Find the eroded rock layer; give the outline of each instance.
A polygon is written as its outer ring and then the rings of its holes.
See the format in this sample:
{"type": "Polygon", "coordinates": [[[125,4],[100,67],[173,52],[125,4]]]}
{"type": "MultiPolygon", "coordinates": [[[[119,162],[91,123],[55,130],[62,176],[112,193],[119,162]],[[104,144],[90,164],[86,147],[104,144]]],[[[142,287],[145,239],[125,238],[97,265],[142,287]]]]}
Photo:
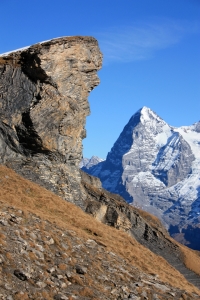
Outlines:
{"type": "Polygon", "coordinates": [[[75,202],[84,197],[81,193],[79,185],[80,179],[78,165],[82,157],[82,140],[85,136],[85,120],[90,111],[87,99],[90,91],[100,83],[96,72],[101,68],[102,60],[102,55],[99,49],[97,41],[91,37],[64,37],[37,44],[27,48],[0,56],[0,161],[24,176],[44,186],[60,195],[65,199],[75,202]]]}

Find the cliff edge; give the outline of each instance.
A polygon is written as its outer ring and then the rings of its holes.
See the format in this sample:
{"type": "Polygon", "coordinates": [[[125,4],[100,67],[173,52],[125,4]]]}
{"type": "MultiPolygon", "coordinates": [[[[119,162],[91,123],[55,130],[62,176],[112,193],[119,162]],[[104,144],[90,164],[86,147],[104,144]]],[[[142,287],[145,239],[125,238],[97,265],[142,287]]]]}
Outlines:
{"type": "Polygon", "coordinates": [[[79,185],[80,181],[79,164],[82,157],[82,140],[85,136],[85,121],[90,112],[88,97],[90,91],[100,83],[97,73],[102,64],[102,55],[99,49],[97,41],[91,37],[64,37],[44,42],[6,54],[0,55],[0,163],[4,164],[13,169],[23,176],[49,189],[67,200],[83,206],[82,200],[84,199],[79,185]]]}

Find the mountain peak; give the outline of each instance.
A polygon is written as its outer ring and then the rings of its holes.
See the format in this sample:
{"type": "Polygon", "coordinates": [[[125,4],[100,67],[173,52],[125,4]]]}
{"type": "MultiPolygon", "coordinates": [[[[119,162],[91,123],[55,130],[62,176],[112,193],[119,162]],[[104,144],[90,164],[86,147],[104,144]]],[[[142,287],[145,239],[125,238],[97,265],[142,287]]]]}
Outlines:
{"type": "Polygon", "coordinates": [[[152,111],[149,107],[145,106],[144,106],[139,110],[143,113],[143,112],[147,112],[152,111]]]}
{"type": "Polygon", "coordinates": [[[185,241],[189,241],[191,248],[200,249],[200,243],[196,242],[197,236],[194,238],[187,236],[191,226],[196,233],[196,227],[200,220],[200,212],[199,208],[200,192],[199,190],[200,182],[200,123],[198,122],[190,126],[185,126],[178,128],[173,127],[169,125],[148,107],[144,106],[134,114],[124,128],[117,140],[114,144],[105,161],[89,170],[90,174],[99,177],[102,182],[102,186],[113,193],[117,193],[124,197],[129,204],[132,200],[134,205],[144,209],[158,216],[165,224],[169,229],[172,234],[181,232],[183,227],[185,231],[185,241]]]}
{"type": "Polygon", "coordinates": [[[150,114],[154,112],[151,110],[152,109],[146,106],[144,106],[138,110],[137,113],[140,112],[138,113],[145,114],[149,114],[150,112],[150,114]]]}
{"type": "Polygon", "coordinates": [[[140,119],[142,123],[151,121],[155,120],[159,122],[161,121],[164,122],[154,111],[149,108],[145,106],[141,108],[138,112],[140,113],[141,117],[140,119]]]}
{"type": "Polygon", "coordinates": [[[105,160],[103,159],[102,159],[97,156],[93,156],[89,159],[87,158],[83,158],[80,163],[79,166],[81,168],[86,167],[84,168],[88,169],[93,166],[105,160]]]}

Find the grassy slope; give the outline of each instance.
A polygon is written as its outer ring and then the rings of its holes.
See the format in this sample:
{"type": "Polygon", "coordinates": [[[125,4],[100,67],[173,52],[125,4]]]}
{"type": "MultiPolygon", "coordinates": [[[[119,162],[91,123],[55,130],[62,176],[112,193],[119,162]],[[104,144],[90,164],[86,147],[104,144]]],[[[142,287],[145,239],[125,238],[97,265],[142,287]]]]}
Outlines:
{"type": "MultiPolygon", "coordinates": [[[[72,204],[62,200],[61,198],[41,187],[23,178],[4,166],[0,166],[0,182],[1,186],[0,193],[0,202],[6,206],[13,206],[24,211],[30,211],[51,222],[55,222],[58,226],[76,231],[81,237],[92,238],[106,247],[108,251],[112,251],[121,256],[131,264],[137,267],[144,272],[151,274],[158,274],[160,279],[161,280],[175,287],[200,294],[199,290],[185,280],[185,279],[179,272],[166,262],[163,258],[156,255],[146,248],[141,245],[135,240],[125,233],[98,222],[92,217],[83,212],[80,208],[72,204]]],[[[185,257],[185,261],[190,265],[190,268],[200,272],[200,257],[193,251],[183,246],[180,246],[183,251],[185,257]]]]}
{"type": "MultiPolygon", "coordinates": [[[[179,243],[175,240],[169,236],[166,236],[167,239],[171,241],[178,246],[180,250],[182,253],[182,257],[183,261],[187,268],[191,270],[200,275],[200,263],[199,259],[200,255],[200,252],[198,251],[193,250],[179,243]]],[[[142,217],[153,227],[155,228],[159,228],[163,227],[159,219],[151,214],[146,212],[139,209],[137,209],[142,217]]]]}

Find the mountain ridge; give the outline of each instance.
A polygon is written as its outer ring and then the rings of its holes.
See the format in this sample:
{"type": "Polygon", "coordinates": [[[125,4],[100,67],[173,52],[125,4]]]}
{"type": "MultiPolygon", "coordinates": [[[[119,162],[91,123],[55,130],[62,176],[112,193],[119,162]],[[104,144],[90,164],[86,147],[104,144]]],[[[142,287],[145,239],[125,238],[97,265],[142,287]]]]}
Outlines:
{"type": "Polygon", "coordinates": [[[189,241],[194,249],[200,249],[200,242],[198,230],[198,224],[200,221],[199,192],[200,180],[200,145],[199,122],[189,126],[183,126],[179,128],[170,126],[149,108],[143,107],[134,114],[124,128],[108,154],[105,161],[84,171],[100,178],[104,188],[114,193],[118,193],[126,199],[126,201],[158,216],[173,234],[179,234],[183,230],[187,231],[187,226],[193,226],[197,233],[197,242],[189,241]]]}

